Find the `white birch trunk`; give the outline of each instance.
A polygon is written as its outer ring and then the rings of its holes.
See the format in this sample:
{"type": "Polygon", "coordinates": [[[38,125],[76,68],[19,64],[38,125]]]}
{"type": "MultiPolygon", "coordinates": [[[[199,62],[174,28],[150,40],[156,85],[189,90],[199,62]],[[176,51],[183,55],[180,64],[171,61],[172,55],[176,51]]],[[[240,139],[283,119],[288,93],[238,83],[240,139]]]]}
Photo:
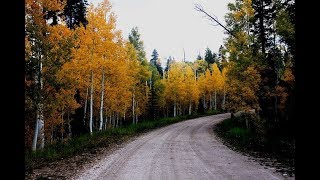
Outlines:
{"type": "Polygon", "coordinates": [[[102,68],[102,76],[101,91],[101,99],[100,103],[101,101],[100,106],[100,124],[99,129],[101,132],[103,125],[103,109],[104,93],[104,68],[102,68]]]}
{"type": "Polygon", "coordinates": [[[189,102],[189,115],[191,115],[192,109],[192,104],[190,100],[189,102]]]}
{"type": "Polygon", "coordinates": [[[85,103],[84,108],[84,112],[83,123],[85,126],[85,121],[87,109],[88,93],[89,89],[87,86],[86,92],[85,103]]]}
{"type": "Polygon", "coordinates": [[[39,122],[40,127],[39,125],[40,135],[40,149],[43,149],[44,148],[45,140],[44,123],[43,106],[43,99],[42,94],[43,86],[42,69],[42,61],[40,61],[40,75],[39,79],[40,83],[40,96],[39,113],[39,120],[40,124],[39,122]]]}
{"type": "Polygon", "coordinates": [[[39,114],[37,109],[37,111],[36,123],[35,128],[34,135],[32,147],[32,150],[35,151],[37,147],[37,143],[39,128],[39,114]]]}
{"type": "Polygon", "coordinates": [[[32,149],[35,150],[37,149],[37,145],[38,139],[40,142],[40,149],[44,148],[44,122],[43,111],[42,92],[43,87],[42,72],[42,66],[41,55],[39,56],[40,60],[39,65],[39,70],[38,74],[35,79],[36,84],[39,86],[39,93],[37,105],[37,112],[36,119],[37,117],[36,124],[35,132],[34,134],[33,145],[32,149]]]}
{"type": "Polygon", "coordinates": [[[149,88],[151,89],[152,80],[150,76],[150,81],[149,88]]]}
{"type": "Polygon", "coordinates": [[[90,96],[90,118],[89,125],[90,133],[92,136],[92,132],[93,118],[93,72],[91,69],[91,81],[90,96]]]}

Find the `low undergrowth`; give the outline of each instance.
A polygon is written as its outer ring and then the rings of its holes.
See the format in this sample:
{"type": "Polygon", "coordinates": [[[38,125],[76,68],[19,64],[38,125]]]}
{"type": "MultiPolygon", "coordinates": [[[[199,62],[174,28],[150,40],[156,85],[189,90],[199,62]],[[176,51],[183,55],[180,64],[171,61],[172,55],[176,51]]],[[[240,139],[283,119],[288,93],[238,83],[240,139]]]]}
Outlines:
{"type": "Polygon", "coordinates": [[[25,167],[27,172],[35,168],[38,168],[47,164],[61,159],[70,157],[84,153],[94,153],[96,149],[114,145],[121,143],[129,138],[154,129],[189,119],[200,117],[208,115],[213,115],[219,113],[219,111],[213,111],[209,111],[203,114],[197,114],[182,116],[162,118],[155,120],[145,120],[138,123],[134,125],[132,124],[125,126],[117,128],[111,128],[105,131],[99,132],[95,132],[91,135],[89,134],[85,134],[65,142],[62,142],[51,145],[47,145],[43,150],[38,150],[34,152],[27,150],[25,154],[25,167]]]}
{"type": "Polygon", "coordinates": [[[214,131],[223,141],[226,145],[233,149],[252,156],[262,159],[266,159],[270,160],[269,162],[265,161],[264,164],[269,165],[276,168],[280,172],[289,176],[292,176],[295,172],[294,168],[295,164],[295,142],[293,137],[286,134],[280,133],[281,129],[275,132],[275,127],[269,124],[264,120],[254,115],[250,114],[243,114],[243,115],[224,120],[215,126],[214,131]]]}

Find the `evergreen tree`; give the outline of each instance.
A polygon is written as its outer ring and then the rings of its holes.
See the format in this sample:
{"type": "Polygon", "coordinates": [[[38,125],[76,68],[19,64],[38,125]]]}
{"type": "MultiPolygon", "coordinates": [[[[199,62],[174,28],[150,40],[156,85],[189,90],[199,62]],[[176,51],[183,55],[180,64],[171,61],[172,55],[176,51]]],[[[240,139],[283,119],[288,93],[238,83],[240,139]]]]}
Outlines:
{"type": "Polygon", "coordinates": [[[275,14],[275,11],[272,0],[253,0],[252,3],[252,7],[254,10],[254,16],[252,19],[254,28],[252,30],[255,35],[257,39],[255,43],[259,45],[259,49],[261,49],[263,60],[265,60],[266,56],[266,54],[270,49],[273,41],[272,40],[273,26],[275,14]]]}
{"type": "Polygon", "coordinates": [[[216,59],[216,54],[215,53],[211,53],[213,52],[208,48],[206,48],[205,53],[205,60],[208,64],[212,64],[215,63],[216,59]]]}
{"type": "Polygon", "coordinates": [[[151,64],[150,68],[152,73],[150,80],[150,89],[148,97],[148,103],[147,107],[148,117],[151,119],[155,119],[159,117],[159,104],[158,106],[159,98],[159,82],[161,79],[161,77],[156,67],[157,66],[155,66],[151,64]]]}
{"type": "Polygon", "coordinates": [[[197,57],[197,60],[201,60],[202,58],[200,54],[200,52],[197,57]]]}
{"type": "Polygon", "coordinates": [[[174,61],[174,57],[173,59],[170,55],[168,59],[167,58],[166,68],[165,66],[165,70],[167,73],[170,68],[170,63],[171,65],[174,61]]]}
{"type": "Polygon", "coordinates": [[[146,57],[146,53],[144,49],[144,44],[142,40],[140,38],[141,35],[140,34],[137,27],[133,27],[135,28],[132,28],[131,33],[129,35],[129,40],[132,45],[133,43],[133,45],[137,52],[138,58],[138,59],[142,64],[146,65],[147,63],[146,57]]]}
{"type": "Polygon", "coordinates": [[[64,10],[64,14],[66,23],[68,27],[68,28],[73,29],[80,26],[80,24],[83,24],[85,27],[88,23],[88,19],[87,21],[86,16],[87,10],[86,12],[86,7],[88,4],[87,0],[67,0],[64,10]]]}
{"type": "Polygon", "coordinates": [[[151,61],[150,59],[150,64],[153,66],[155,66],[157,70],[161,77],[163,76],[163,69],[161,65],[161,62],[159,58],[159,55],[156,49],[154,49],[151,56],[152,56],[151,61]]]}
{"type": "Polygon", "coordinates": [[[151,56],[152,56],[151,60],[150,61],[151,65],[157,66],[156,65],[159,55],[156,49],[154,49],[151,56]]]}

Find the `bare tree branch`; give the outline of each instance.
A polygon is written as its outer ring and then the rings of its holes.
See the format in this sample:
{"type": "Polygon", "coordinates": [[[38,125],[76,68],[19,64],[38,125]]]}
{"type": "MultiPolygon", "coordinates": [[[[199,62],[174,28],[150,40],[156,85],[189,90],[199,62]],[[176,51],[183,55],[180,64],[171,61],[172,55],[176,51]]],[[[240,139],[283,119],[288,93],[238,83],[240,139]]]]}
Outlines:
{"type": "Polygon", "coordinates": [[[222,27],[231,35],[236,38],[236,36],[229,30],[219,22],[217,17],[214,15],[212,16],[205,11],[203,7],[199,4],[195,4],[195,10],[201,12],[205,14],[209,19],[210,20],[214,22],[215,22],[222,27]],[[213,17],[214,16],[216,17],[213,17]]]}

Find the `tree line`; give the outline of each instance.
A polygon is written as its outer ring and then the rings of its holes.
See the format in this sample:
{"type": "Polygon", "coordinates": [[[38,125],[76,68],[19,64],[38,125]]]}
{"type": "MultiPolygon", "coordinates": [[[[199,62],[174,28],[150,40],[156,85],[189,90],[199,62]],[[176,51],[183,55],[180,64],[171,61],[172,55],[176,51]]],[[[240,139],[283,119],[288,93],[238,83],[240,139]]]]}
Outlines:
{"type": "Polygon", "coordinates": [[[135,124],[142,120],[190,114],[213,110],[232,111],[255,109],[263,115],[268,116],[271,107],[272,117],[267,117],[277,122],[289,119],[289,112],[291,108],[294,86],[294,46],[291,16],[292,1],[285,3],[274,1],[269,4],[258,4],[249,0],[236,0],[234,4],[228,4],[230,12],[226,17],[227,26],[236,36],[230,36],[220,48],[217,56],[207,47],[204,59],[199,55],[194,62],[179,61],[169,56],[165,69],[162,68],[158,52],[154,49],[150,61],[146,57],[143,42],[137,27],[133,28],[130,33],[128,39],[123,38],[121,31],[116,29],[116,19],[110,3],[106,0],[95,6],[84,1],[70,0],[58,1],[40,0],[34,1],[26,0],[25,51],[25,121],[26,147],[33,150],[42,149],[47,144],[66,141],[81,134],[107,130],[131,123],[135,124]],[[263,10],[272,5],[276,7],[274,11],[275,15],[270,17],[263,10]],[[263,29],[268,22],[277,22],[263,29]]]}

